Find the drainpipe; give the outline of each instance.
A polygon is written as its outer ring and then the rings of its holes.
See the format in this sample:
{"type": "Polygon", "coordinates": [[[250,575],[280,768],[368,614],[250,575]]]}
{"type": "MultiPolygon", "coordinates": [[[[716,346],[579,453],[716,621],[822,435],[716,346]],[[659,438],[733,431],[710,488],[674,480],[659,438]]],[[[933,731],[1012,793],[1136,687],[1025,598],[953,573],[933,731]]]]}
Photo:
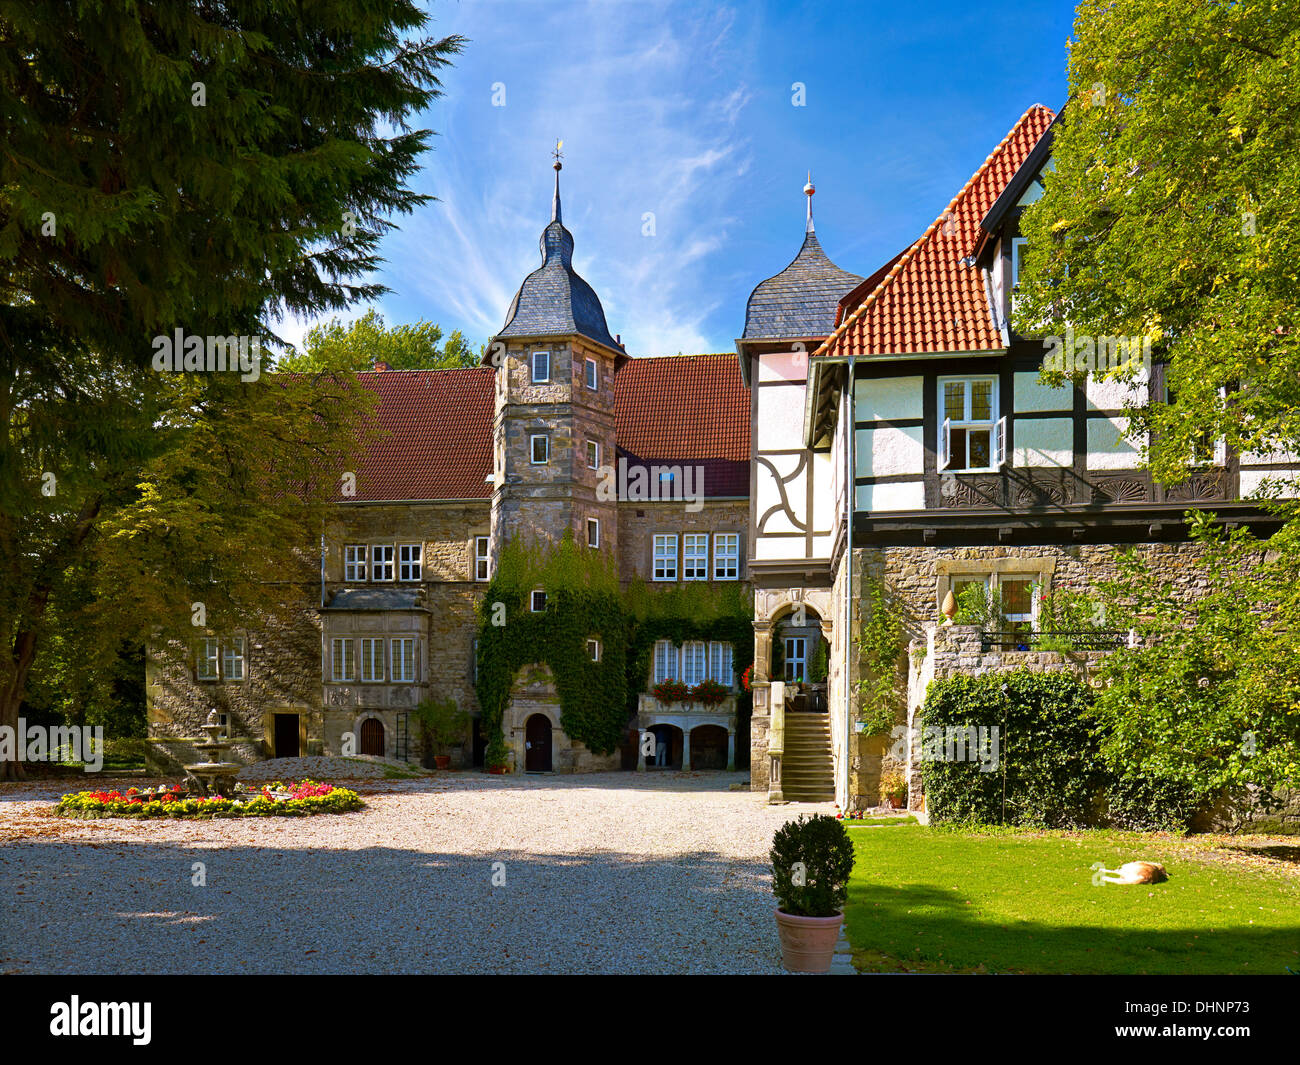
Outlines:
{"type": "Polygon", "coordinates": [[[849,813],[851,775],[852,710],[853,706],[851,678],[852,647],[854,642],[852,628],[853,523],[855,507],[856,436],[855,396],[854,391],[855,357],[850,355],[847,363],[846,398],[847,413],[845,461],[846,465],[846,527],[844,631],[844,734],[843,755],[845,788],[842,812],[849,813]]]}

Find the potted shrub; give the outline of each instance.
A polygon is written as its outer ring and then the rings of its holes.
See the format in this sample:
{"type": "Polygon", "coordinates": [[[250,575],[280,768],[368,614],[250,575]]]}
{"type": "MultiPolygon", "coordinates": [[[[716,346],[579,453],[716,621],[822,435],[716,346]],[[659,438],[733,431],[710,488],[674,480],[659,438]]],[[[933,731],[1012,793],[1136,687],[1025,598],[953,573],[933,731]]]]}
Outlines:
{"type": "Polygon", "coordinates": [[[490,740],[485,751],[485,759],[487,764],[488,772],[492,774],[504,774],[509,772],[512,766],[511,751],[503,736],[499,735],[490,740]]]}
{"type": "Polygon", "coordinates": [[[847,898],[847,884],[853,865],[853,848],[842,822],[827,815],[802,816],[789,822],[776,832],[769,856],[772,864],[773,889],[778,905],[775,913],[785,969],[794,972],[824,973],[829,970],[843,920],[843,908],[847,898]]]}
{"type": "MultiPolygon", "coordinates": [[[[426,698],[416,708],[416,715],[422,726],[431,748],[445,750],[450,746],[462,743],[470,718],[468,713],[460,709],[452,697],[441,699],[426,698]]],[[[433,756],[437,769],[447,769],[450,765],[450,756],[444,753],[433,756]]]]}
{"type": "Polygon", "coordinates": [[[906,781],[902,773],[895,769],[883,774],[881,780],[881,790],[892,809],[902,809],[905,804],[907,793],[906,781]]]}

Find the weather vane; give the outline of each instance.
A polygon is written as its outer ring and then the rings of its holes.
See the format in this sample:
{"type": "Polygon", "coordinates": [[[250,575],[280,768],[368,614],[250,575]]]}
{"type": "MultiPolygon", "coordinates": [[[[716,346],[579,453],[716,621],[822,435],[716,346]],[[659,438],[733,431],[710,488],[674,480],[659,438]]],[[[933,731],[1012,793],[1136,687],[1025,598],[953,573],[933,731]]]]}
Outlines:
{"type": "Polygon", "coordinates": [[[555,149],[552,154],[555,161],[553,165],[557,171],[562,169],[562,140],[557,140],[555,149]]]}

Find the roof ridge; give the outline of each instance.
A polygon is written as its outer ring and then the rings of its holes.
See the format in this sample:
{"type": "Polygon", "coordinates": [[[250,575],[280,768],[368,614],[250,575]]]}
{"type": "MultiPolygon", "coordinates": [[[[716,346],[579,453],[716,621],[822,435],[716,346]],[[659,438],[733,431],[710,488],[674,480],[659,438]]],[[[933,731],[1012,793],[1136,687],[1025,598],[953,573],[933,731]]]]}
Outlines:
{"type": "Polygon", "coordinates": [[[1035,103],[1024,112],[937,217],[905,253],[898,260],[872,292],[841,323],[812,354],[816,356],[827,350],[834,342],[876,302],[886,288],[928,243],[941,222],[952,213],[958,203],[972,188],[1030,117],[1039,109],[1053,113],[1044,105],[1035,103]]]}

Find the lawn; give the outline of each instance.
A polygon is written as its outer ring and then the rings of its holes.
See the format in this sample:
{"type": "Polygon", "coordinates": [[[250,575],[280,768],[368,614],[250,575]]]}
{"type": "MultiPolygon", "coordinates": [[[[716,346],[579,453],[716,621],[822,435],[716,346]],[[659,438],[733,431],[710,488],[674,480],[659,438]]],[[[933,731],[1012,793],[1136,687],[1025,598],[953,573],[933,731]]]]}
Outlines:
{"type": "Polygon", "coordinates": [[[849,827],[856,853],[845,918],[857,968],[868,971],[1163,974],[1170,973],[1300,974],[1300,848],[1295,841],[1216,836],[1181,837],[1113,832],[1038,832],[1008,829],[964,830],[898,824],[886,827],[849,827]],[[1137,858],[1162,862],[1171,878],[1160,885],[1093,886],[1091,864],[1103,861],[1110,870],[1137,858]]]}

